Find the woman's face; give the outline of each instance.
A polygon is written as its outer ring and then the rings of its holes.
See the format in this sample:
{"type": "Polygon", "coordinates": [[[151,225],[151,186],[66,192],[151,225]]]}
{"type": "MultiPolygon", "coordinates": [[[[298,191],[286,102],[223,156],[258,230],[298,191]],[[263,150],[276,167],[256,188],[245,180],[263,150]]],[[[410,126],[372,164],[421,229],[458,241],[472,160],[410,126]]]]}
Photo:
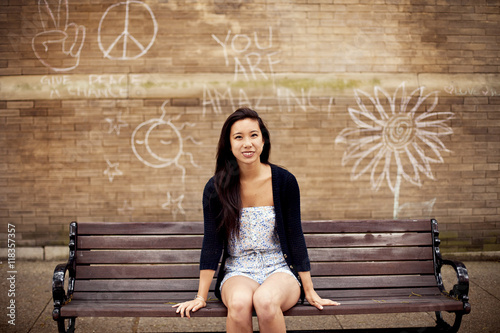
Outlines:
{"type": "Polygon", "coordinates": [[[250,165],[257,162],[260,163],[260,158],[264,145],[264,140],[257,120],[248,118],[237,121],[232,125],[230,135],[231,150],[239,165],[250,165]]]}

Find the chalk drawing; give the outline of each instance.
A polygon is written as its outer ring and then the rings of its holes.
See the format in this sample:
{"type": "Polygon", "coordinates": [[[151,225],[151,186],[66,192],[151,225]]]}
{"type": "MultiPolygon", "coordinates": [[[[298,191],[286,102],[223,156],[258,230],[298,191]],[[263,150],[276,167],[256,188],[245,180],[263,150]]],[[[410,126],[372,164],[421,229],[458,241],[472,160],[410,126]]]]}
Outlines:
{"type": "Polygon", "coordinates": [[[438,103],[438,92],[434,91],[424,96],[424,87],[419,87],[407,95],[404,81],[395,91],[392,97],[383,89],[379,87],[374,87],[374,97],[358,89],[354,91],[358,108],[348,108],[349,115],[357,127],[344,129],[336,138],[335,143],[348,144],[342,159],[343,167],[349,162],[354,161],[351,173],[351,180],[359,179],[363,174],[369,172],[372,190],[378,190],[385,179],[394,195],[394,218],[398,217],[400,188],[402,179],[418,186],[422,186],[420,172],[430,179],[434,179],[431,168],[431,163],[444,163],[441,152],[450,152],[445,146],[441,138],[454,132],[446,123],[455,115],[451,112],[435,112],[434,110],[438,103]]]}
{"type": "MultiPolygon", "coordinates": [[[[241,34],[234,34],[229,29],[224,38],[212,34],[212,38],[222,47],[226,67],[234,66],[234,74],[233,81],[240,83],[244,81],[263,81],[262,89],[269,97],[269,90],[274,93],[273,98],[277,99],[280,112],[286,111],[290,112],[296,109],[306,112],[310,110],[317,111],[322,107],[313,105],[311,97],[315,88],[301,89],[298,93],[288,87],[278,86],[279,82],[276,78],[274,66],[282,62],[278,55],[282,52],[273,45],[273,28],[269,27],[268,32],[263,39],[262,34],[254,31],[253,35],[241,34]],[[271,85],[267,82],[272,82],[272,90],[268,88],[271,85]]],[[[203,116],[207,113],[210,106],[214,114],[222,114],[226,101],[233,110],[237,107],[248,106],[258,111],[266,107],[259,104],[264,97],[264,92],[258,93],[251,86],[253,98],[249,98],[245,89],[238,87],[215,88],[208,85],[203,85],[203,116]]],[[[334,99],[330,97],[328,107],[328,112],[330,114],[334,99]]]]}
{"type": "Polygon", "coordinates": [[[467,86],[469,87],[461,87],[451,84],[443,88],[445,92],[451,95],[458,96],[488,96],[495,97],[500,95],[495,88],[489,86],[477,87],[467,86]]]}
{"type": "Polygon", "coordinates": [[[170,192],[167,192],[167,201],[163,204],[162,205],[162,209],[169,210],[172,212],[174,220],[175,220],[178,213],[185,215],[185,212],[182,206],[182,203],[184,198],[184,194],[180,195],[177,199],[172,199],[171,194],[170,192]]]}
{"type": "Polygon", "coordinates": [[[69,75],[45,75],[41,77],[40,82],[42,85],[50,88],[50,98],[78,97],[79,98],[128,98],[127,81],[127,75],[121,74],[116,75],[110,74],[91,74],[87,76],[81,75],[77,77],[69,75]]]}
{"type": "Polygon", "coordinates": [[[123,175],[123,172],[122,171],[118,169],[119,165],[119,163],[112,163],[108,160],[106,160],[107,164],[108,164],[107,168],[104,172],[103,171],[104,175],[108,176],[109,182],[112,183],[114,179],[115,176],[119,176],[123,175]]]}
{"type": "Polygon", "coordinates": [[[114,60],[125,60],[136,59],[147,53],[154,43],[158,30],[158,25],[155,17],[150,7],[141,1],[129,0],[125,2],[121,2],[111,6],[104,13],[100,21],[98,29],[98,44],[105,57],[114,60]],[[123,31],[116,36],[111,33],[104,31],[108,29],[115,31],[117,24],[123,24],[123,31]],[[134,28],[131,24],[131,15],[141,17],[141,21],[135,21],[141,25],[134,28]],[[148,28],[151,26],[151,31],[142,32],[144,28],[148,28]],[[134,29],[138,32],[134,34],[134,29]],[[110,38],[106,36],[113,36],[110,38]]]}
{"type": "Polygon", "coordinates": [[[108,135],[115,131],[118,137],[120,135],[120,131],[122,127],[128,127],[128,123],[124,122],[126,121],[121,120],[121,112],[119,112],[119,114],[114,118],[105,118],[105,121],[109,123],[108,135]]]}
{"type": "Polygon", "coordinates": [[[269,29],[267,45],[262,46],[262,41],[259,42],[259,38],[257,32],[253,32],[253,38],[245,34],[236,34],[231,37],[232,32],[229,29],[223,41],[212,33],[212,38],[222,47],[226,66],[231,66],[230,61],[230,55],[234,63],[234,81],[238,81],[240,76],[243,76],[245,81],[261,79],[268,80],[269,76],[266,72],[270,75],[274,83],[274,65],[279,64],[282,59],[274,59],[280,54],[280,50],[274,51],[270,51],[273,47],[273,31],[271,26],[269,29]]]}
{"type": "Polygon", "coordinates": [[[85,27],[74,23],[69,23],[69,15],[68,0],[59,0],[57,5],[50,5],[48,0],[38,0],[38,10],[42,26],[44,31],[36,34],[32,40],[32,48],[36,56],[42,64],[56,72],[70,71],[76,68],[79,64],[81,51],[83,47],[85,39],[85,27]]]}
{"type": "Polygon", "coordinates": [[[124,200],[123,205],[122,207],[117,209],[118,212],[123,215],[130,215],[134,212],[135,208],[130,205],[128,201],[129,200],[124,200]]]}
{"type": "Polygon", "coordinates": [[[227,87],[224,91],[220,91],[216,88],[212,88],[206,85],[203,85],[203,99],[202,103],[203,109],[202,115],[205,116],[208,106],[211,106],[214,113],[219,114],[223,113],[222,108],[225,102],[223,101],[229,101],[232,110],[236,109],[238,107],[242,107],[246,106],[258,111],[266,108],[259,105],[263,97],[263,93],[261,93],[259,97],[255,98],[249,99],[244,89],[240,88],[238,92],[238,97],[233,98],[233,91],[231,87],[227,87]]]}
{"type": "MultiPolygon", "coordinates": [[[[243,88],[238,88],[238,92],[234,93],[232,87],[227,87],[222,90],[205,85],[203,87],[203,94],[202,105],[203,109],[202,114],[205,116],[210,107],[214,114],[219,114],[223,113],[223,107],[226,106],[226,101],[231,107],[231,109],[247,106],[257,111],[261,110],[265,110],[266,106],[260,104],[264,96],[263,92],[250,99],[243,88]]],[[[302,88],[299,94],[288,88],[280,87],[274,89],[276,99],[278,100],[278,108],[280,112],[291,112],[297,108],[305,112],[312,111],[317,111],[321,109],[319,105],[315,105],[312,101],[313,88],[306,90],[302,88]]],[[[327,111],[329,117],[333,105],[334,99],[332,97],[328,99],[327,111]]]]}
{"type": "Polygon", "coordinates": [[[182,171],[182,182],[184,182],[186,169],[181,163],[181,157],[187,156],[194,167],[200,167],[194,162],[192,154],[184,151],[184,142],[188,140],[197,145],[202,145],[190,136],[183,138],[180,132],[187,126],[192,128],[196,124],[185,123],[179,128],[171,122],[179,119],[181,115],[171,119],[165,119],[166,113],[165,106],[169,101],[165,101],[161,106],[162,112],[162,117],[150,119],[138,125],[133,132],[131,137],[132,149],[135,155],[141,162],[150,167],[157,168],[164,168],[173,165],[182,171]],[[155,148],[157,151],[160,146],[162,152],[154,151],[155,148]]]}
{"type": "Polygon", "coordinates": [[[310,89],[306,92],[304,88],[301,88],[301,95],[297,96],[291,89],[278,87],[276,90],[279,104],[280,112],[286,107],[286,111],[291,112],[295,105],[303,111],[307,111],[311,109],[315,110],[319,110],[319,108],[313,105],[311,101],[311,94],[314,89],[310,89]]]}

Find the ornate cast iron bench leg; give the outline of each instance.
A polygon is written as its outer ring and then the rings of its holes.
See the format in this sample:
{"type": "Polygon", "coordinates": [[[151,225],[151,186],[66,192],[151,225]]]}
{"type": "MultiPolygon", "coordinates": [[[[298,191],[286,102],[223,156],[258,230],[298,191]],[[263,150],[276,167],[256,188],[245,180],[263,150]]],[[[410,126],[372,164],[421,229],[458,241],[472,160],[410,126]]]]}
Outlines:
{"type": "Polygon", "coordinates": [[[455,313],[455,320],[452,326],[446,322],[443,318],[442,314],[439,310],[435,312],[436,318],[436,327],[437,327],[439,331],[443,331],[452,333],[456,333],[460,327],[463,315],[463,313],[455,313]]]}
{"type": "Polygon", "coordinates": [[[76,319],[74,316],[73,318],[69,318],[67,319],[61,318],[58,320],[57,321],[58,327],[58,331],[61,333],[74,333],[75,331],[75,323],[76,319]],[[67,328],[65,324],[66,319],[68,322],[67,328]]]}

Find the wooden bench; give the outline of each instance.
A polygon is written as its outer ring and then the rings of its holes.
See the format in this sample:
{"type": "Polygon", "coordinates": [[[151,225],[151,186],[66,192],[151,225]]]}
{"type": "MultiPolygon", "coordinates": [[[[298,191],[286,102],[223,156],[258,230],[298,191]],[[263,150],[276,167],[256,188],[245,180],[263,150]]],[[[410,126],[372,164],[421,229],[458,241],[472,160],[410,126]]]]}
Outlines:
{"type": "MultiPolygon", "coordinates": [[[[326,307],[322,312],[307,304],[298,304],[286,312],[287,316],[339,315],[417,312],[436,312],[436,327],[457,332],[463,315],[471,312],[468,297],[469,282],[466,267],[461,263],[442,259],[439,249],[438,229],[436,220],[371,220],[367,221],[303,221],[303,227],[311,261],[314,287],[321,296],[341,302],[342,306],[326,307]],[[441,276],[442,265],[450,265],[456,270],[457,282],[449,293],[445,291],[441,276]],[[455,322],[450,325],[444,321],[441,312],[455,313],[455,322]]],[[[128,223],[70,223],[69,262],[56,266],[53,278],[54,319],[58,322],[59,332],[74,331],[76,317],[178,317],[171,305],[178,302],[192,299],[197,292],[199,271],[198,263],[203,234],[203,222],[128,223]],[[65,287],[65,273],[68,273],[67,291],[65,287]]],[[[225,317],[227,312],[225,306],[214,298],[212,292],[207,307],[193,314],[200,317],[225,317]]]]}

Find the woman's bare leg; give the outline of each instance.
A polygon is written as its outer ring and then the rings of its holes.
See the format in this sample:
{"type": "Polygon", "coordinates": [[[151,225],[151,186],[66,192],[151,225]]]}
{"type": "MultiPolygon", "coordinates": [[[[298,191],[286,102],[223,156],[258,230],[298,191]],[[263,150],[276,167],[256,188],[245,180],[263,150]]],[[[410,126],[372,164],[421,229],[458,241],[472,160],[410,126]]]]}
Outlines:
{"type": "Polygon", "coordinates": [[[300,288],[295,278],[288,274],[284,273],[275,273],[265,280],[263,284],[254,291],[253,298],[253,304],[258,318],[260,333],[271,333],[286,332],[285,322],[283,312],[294,306],[297,302],[300,296],[300,288]]]}
{"type": "Polygon", "coordinates": [[[255,290],[260,286],[257,282],[249,278],[242,276],[235,276],[228,279],[223,285],[221,292],[222,300],[228,309],[228,313],[226,321],[226,330],[230,333],[244,333],[253,332],[252,320],[253,302],[253,297],[255,290]]]}

